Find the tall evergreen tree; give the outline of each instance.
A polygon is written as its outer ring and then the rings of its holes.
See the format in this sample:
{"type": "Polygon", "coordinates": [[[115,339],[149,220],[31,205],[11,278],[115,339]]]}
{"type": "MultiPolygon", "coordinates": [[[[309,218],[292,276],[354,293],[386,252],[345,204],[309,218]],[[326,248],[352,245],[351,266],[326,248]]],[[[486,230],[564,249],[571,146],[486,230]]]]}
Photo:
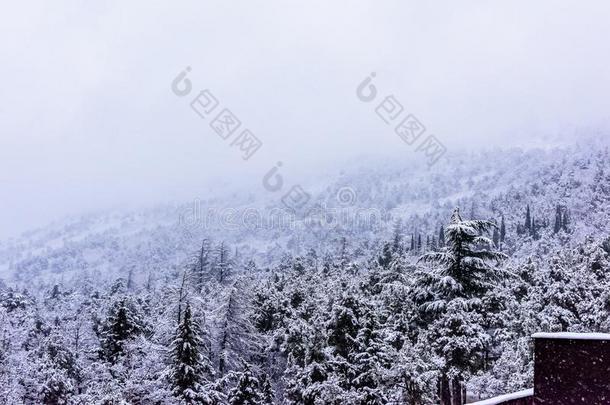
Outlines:
{"type": "Polygon", "coordinates": [[[355,377],[352,379],[347,378],[352,389],[356,391],[355,399],[354,403],[376,405],[388,404],[388,401],[384,393],[382,377],[391,364],[390,355],[393,351],[388,342],[383,339],[381,326],[378,322],[377,315],[374,310],[367,308],[363,308],[364,313],[355,340],[354,351],[350,353],[349,360],[351,365],[349,373],[355,377]]]}
{"type": "Polygon", "coordinates": [[[234,374],[238,377],[237,385],[233,388],[229,394],[228,401],[229,405],[273,405],[273,395],[267,378],[262,378],[262,380],[252,372],[250,365],[244,362],[243,370],[234,374]]]}
{"type": "Polygon", "coordinates": [[[441,403],[449,405],[447,392],[452,392],[451,396],[458,398],[466,374],[472,371],[476,360],[476,354],[482,354],[481,344],[487,339],[480,334],[481,328],[478,323],[482,317],[480,313],[481,297],[493,288],[494,284],[505,276],[497,264],[507,256],[492,250],[493,242],[481,234],[487,233],[497,226],[492,222],[480,220],[463,221],[457,207],[446,230],[447,247],[438,252],[429,252],[420,257],[419,262],[431,266],[420,272],[417,283],[418,287],[415,298],[420,304],[423,319],[430,325],[432,330],[444,330],[446,343],[437,347],[437,354],[445,358],[446,366],[442,371],[441,387],[452,386],[452,391],[446,390],[441,392],[441,403]],[[466,357],[457,350],[460,340],[469,336],[479,342],[471,348],[466,357]],[[455,346],[457,351],[446,349],[451,346],[455,346]],[[463,323],[470,321],[477,323],[470,325],[463,323]]]}
{"type": "Polygon", "coordinates": [[[126,342],[130,339],[134,337],[142,331],[142,322],[131,306],[127,305],[127,300],[124,298],[116,302],[111,309],[109,315],[102,328],[101,335],[101,339],[102,357],[111,362],[116,362],[119,356],[123,354],[126,342]]]}
{"type": "MultiPolygon", "coordinates": [[[[430,270],[421,274],[423,285],[427,286],[440,294],[439,298],[444,302],[457,297],[468,298],[482,295],[492,287],[494,280],[499,280],[504,273],[495,266],[491,266],[490,262],[498,262],[506,258],[505,254],[478,247],[483,246],[493,247],[493,242],[486,237],[479,236],[479,232],[488,232],[497,226],[492,222],[484,220],[465,221],[461,219],[457,207],[452,216],[452,220],[446,231],[447,241],[446,248],[438,252],[427,253],[419,258],[419,262],[433,266],[430,270]]],[[[433,302],[426,305],[429,309],[435,308],[439,302],[433,302]]]]}
{"type": "Polygon", "coordinates": [[[346,360],[355,345],[355,340],[359,327],[359,318],[361,315],[361,310],[362,304],[354,291],[350,290],[344,292],[333,307],[330,319],[328,323],[328,342],[333,348],[334,353],[346,360]]]}
{"type": "Polygon", "coordinates": [[[381,267],[385,269],[389,268],[389,267],[392,262],[394,255],[393,256],[394,251],[392,246],[388,243],[385,243],[383,247],[382,253],[378,258],[378,263],[381,267]]]}
{"type": "Polygon", "coordinates": [[[205,352],[205,346],[203,343],[202,332],[196,320],[193,318],[190,303],[186,303],[181,322],[178,326],[175,337],[171,345],[171,372],[170,377],[174,395],[179,398],[187,404],[196,403],[206,403],[210,404],[214,403],[211,396],[205,392],[204,385],[208,378],[213,372],[208,353],[205,352]]]}

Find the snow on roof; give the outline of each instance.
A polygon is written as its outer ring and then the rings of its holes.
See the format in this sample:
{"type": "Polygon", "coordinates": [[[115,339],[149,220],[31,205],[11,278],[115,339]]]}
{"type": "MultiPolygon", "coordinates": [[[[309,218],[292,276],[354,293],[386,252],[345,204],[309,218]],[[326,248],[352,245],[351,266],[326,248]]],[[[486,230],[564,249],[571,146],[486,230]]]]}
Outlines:
{"type": "Polygon", "coordinates": [[[535,339],[539,338],[542,339],[560,339],[583,340],[610,340],[610,334],[602,333],[585,333],[563,332],[558,332],[556,333],[534,333],[531,337],[535,339]]]}
{"type": "Polygon", "coordinates": [[[488,399],[467,404],[468,405],[493,405],[500,404],[507,401],[512,400],[523,398],[534,395],[534,388],[528,389],[512,393],[502,395],[488,399]]]}

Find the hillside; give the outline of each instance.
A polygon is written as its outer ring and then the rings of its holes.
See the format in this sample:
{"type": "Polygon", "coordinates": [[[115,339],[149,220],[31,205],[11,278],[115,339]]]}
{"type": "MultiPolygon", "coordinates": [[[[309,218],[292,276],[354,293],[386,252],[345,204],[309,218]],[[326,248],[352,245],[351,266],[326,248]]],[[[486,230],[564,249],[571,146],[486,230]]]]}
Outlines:
{"type": "Polygon", "coordinates": [[[314,192],[307,209],[291,210],[264,192],[209,197],[180,205],[163,205],[138,211],[107,211],[64,220],[0,244],[0,264],[4,281],[0,289],[0,385],[5,403],[34,403],[41,398],[49,403],[178,403],[173,393],[177,376],[186,369],[201,382],[193,400],[208,404],[243,403],[245,394],[253,404],[429,404],[449,394],[462,398],[482,398],[531,387],[533,363],[529,336],[536,332],[610,332],[610,152],[604,147],[589,145],[540,150],[496,150],[451,157],[431,169],[411,162],[389,161],[383,164],[347,165],[326,184],[307,185],[314,192]]]}

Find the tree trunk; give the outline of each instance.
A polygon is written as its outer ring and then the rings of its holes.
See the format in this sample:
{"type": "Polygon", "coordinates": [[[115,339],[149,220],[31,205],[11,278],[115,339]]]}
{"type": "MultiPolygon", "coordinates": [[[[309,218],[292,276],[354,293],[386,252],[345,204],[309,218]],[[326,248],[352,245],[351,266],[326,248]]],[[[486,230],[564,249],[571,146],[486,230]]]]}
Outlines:
{"type": "Polygon", "coordinates": [[[462,392],[461,381],[458,380],[458,378],[454,377],[452,381],[452,395],[453,405],[463,405],[462,396],[462,392]]]}
{"type": "Polygon", "coordinates": [[[449,383],[449,379],[445,376],[444,375],[441,379],[440,386],[440,405],[452,405],[451,402],[451,393],[449,383]]]}

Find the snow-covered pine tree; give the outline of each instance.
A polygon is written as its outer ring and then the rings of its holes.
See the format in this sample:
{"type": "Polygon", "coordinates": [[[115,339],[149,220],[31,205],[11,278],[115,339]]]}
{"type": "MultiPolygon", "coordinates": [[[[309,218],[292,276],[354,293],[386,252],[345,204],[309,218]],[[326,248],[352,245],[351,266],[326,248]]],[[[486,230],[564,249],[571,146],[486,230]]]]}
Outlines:
{"type": "Polygon", "coordinates": [[[244,362],[241,371],[234,373],[238,380],[236,385],[230,392],[228,396],[228,401],[229,405],[273,405],[273,396],[267,377],[260,378],[252,371],[251,367],[248,363],[244,362]]]}
{"type": "Polygon", "coordinates": [[[100,343],[102,351],[101,354],[104,359],[113,363],[124,353],[124,347],[127,341],[133,338],[143,330],[143,323],[138,314],[134,309],[132,305],[129,305],[126,297],[116,301],[110,310],[109,314],[102,327],[100,343]]]}
{"type": "Polygon", "coordinates": [[[430,252],[423,255],[417,261],[424,264],[432,265],[432,268],[420,273],[419,285],[438,294],[439,301],[425,303],[425,308],[432,310],[443,310],[445,302],[454,298],[469,298],[481,296],[493,286],[492,282],[502,279],[505,274],[496,266],[492,266],[490,262],[497,263],[505,259],[506,255],[486,248],[493,248],[493,242],[486,237],[478,235],[494,229],[495,225],[492,221],[478,220],[462,220],[459,214],[459,209],[456,208],[451,221],[446,230],[446,247],[438,252],[430,252]]]}
{"type": "Polygon", "coordinates": [[[45,404],[59,404],[68,403],[69,398],[77,392],[79,382],[81,378],[81,370],[72,351],[65,347],[63,337],[60,330],[56,328],[52,331],[50,336],[44,339],[35,359],[34,359],[32,368],[41,383],[39,388],[38,397],[41,402],[45,404]]]}
{"type": "Polygon", "coordinates": [[[383,247],[381,255],[377,259],[379,266],[386,269],[389,268],[390,264],[391,264],[394,257],[393,253],[395,252],[392,247],[389,243],[385,243],[383,247]]]}
{"type": "Polygon", "coordinates": [[[177,328],[175,337],[171,344],[170,358],[171,364],[170,378],[174,395],[179,398],[187,404],[198,403],[212,404],[214,396],[205,391],[205,385],[213,372],[209,355],[205,350],[202,337],[202,330],[193,316],[190,304],[187,301],[180,323],[177,328]]]}
{"type": "Polygon", "coordinates": [[[350,289],[342,294],[334,304],[331,313],[330,319],[327,326],[328,332],[328,343],[333,349],[333,353],[346,359],[355,346],[355,340],[359,327],[359,319],[361,315],[362,304],[356,291],[350,289]]]}
{"type": "Polygon", "coordinates": [[[441,336],[445,342],[442,346],[438,346],[437,354],[445,358],[447,366],[442,370],[441,387],[445,388],[451,385],[451,389],[441,389],[441,404],[450,404],[450,397],[461,396],[463,380],[475,366],[471,363],[476,360],[476,354],[483,349],[482,345],[486,340],[481,328],[482,316],[476,312],[481,306],[481,297],[506,275],[498,266],[499,262],[505,258],[504,254],[492,250],[493,242],[481,234],[487,233],[495,227],[494,222],[481,220],[462,220],[457,207],[452,214],[451,221],[446,230],[446,247],[438,252],[430,252],[421,256],[419,262],[430,266],[419,273],[415,298],[422,311],[422,318],[432,331],[445,330],[445,334],[441,336]],[[460,353],[449,349],[452,345],[459,346],[460,339],[476,338],[465,359],[460,353]],[[470,321],[475,322],[469,325],[463,324],[470,321]]]}
{"type": "Polygon", "coordinates": [[[344,376],[345,380],[353,392],[352,398],[355,403],[359,404],[382,405],[388,402],[383,381],[383,377],[391,365],[391,354],[394,350],[385,340],[382,334],[382,329],[372,308],[364,308],[365,313],[355,339],[354,351],[349,355],[350,368],[348,375],[344,376]]]}

